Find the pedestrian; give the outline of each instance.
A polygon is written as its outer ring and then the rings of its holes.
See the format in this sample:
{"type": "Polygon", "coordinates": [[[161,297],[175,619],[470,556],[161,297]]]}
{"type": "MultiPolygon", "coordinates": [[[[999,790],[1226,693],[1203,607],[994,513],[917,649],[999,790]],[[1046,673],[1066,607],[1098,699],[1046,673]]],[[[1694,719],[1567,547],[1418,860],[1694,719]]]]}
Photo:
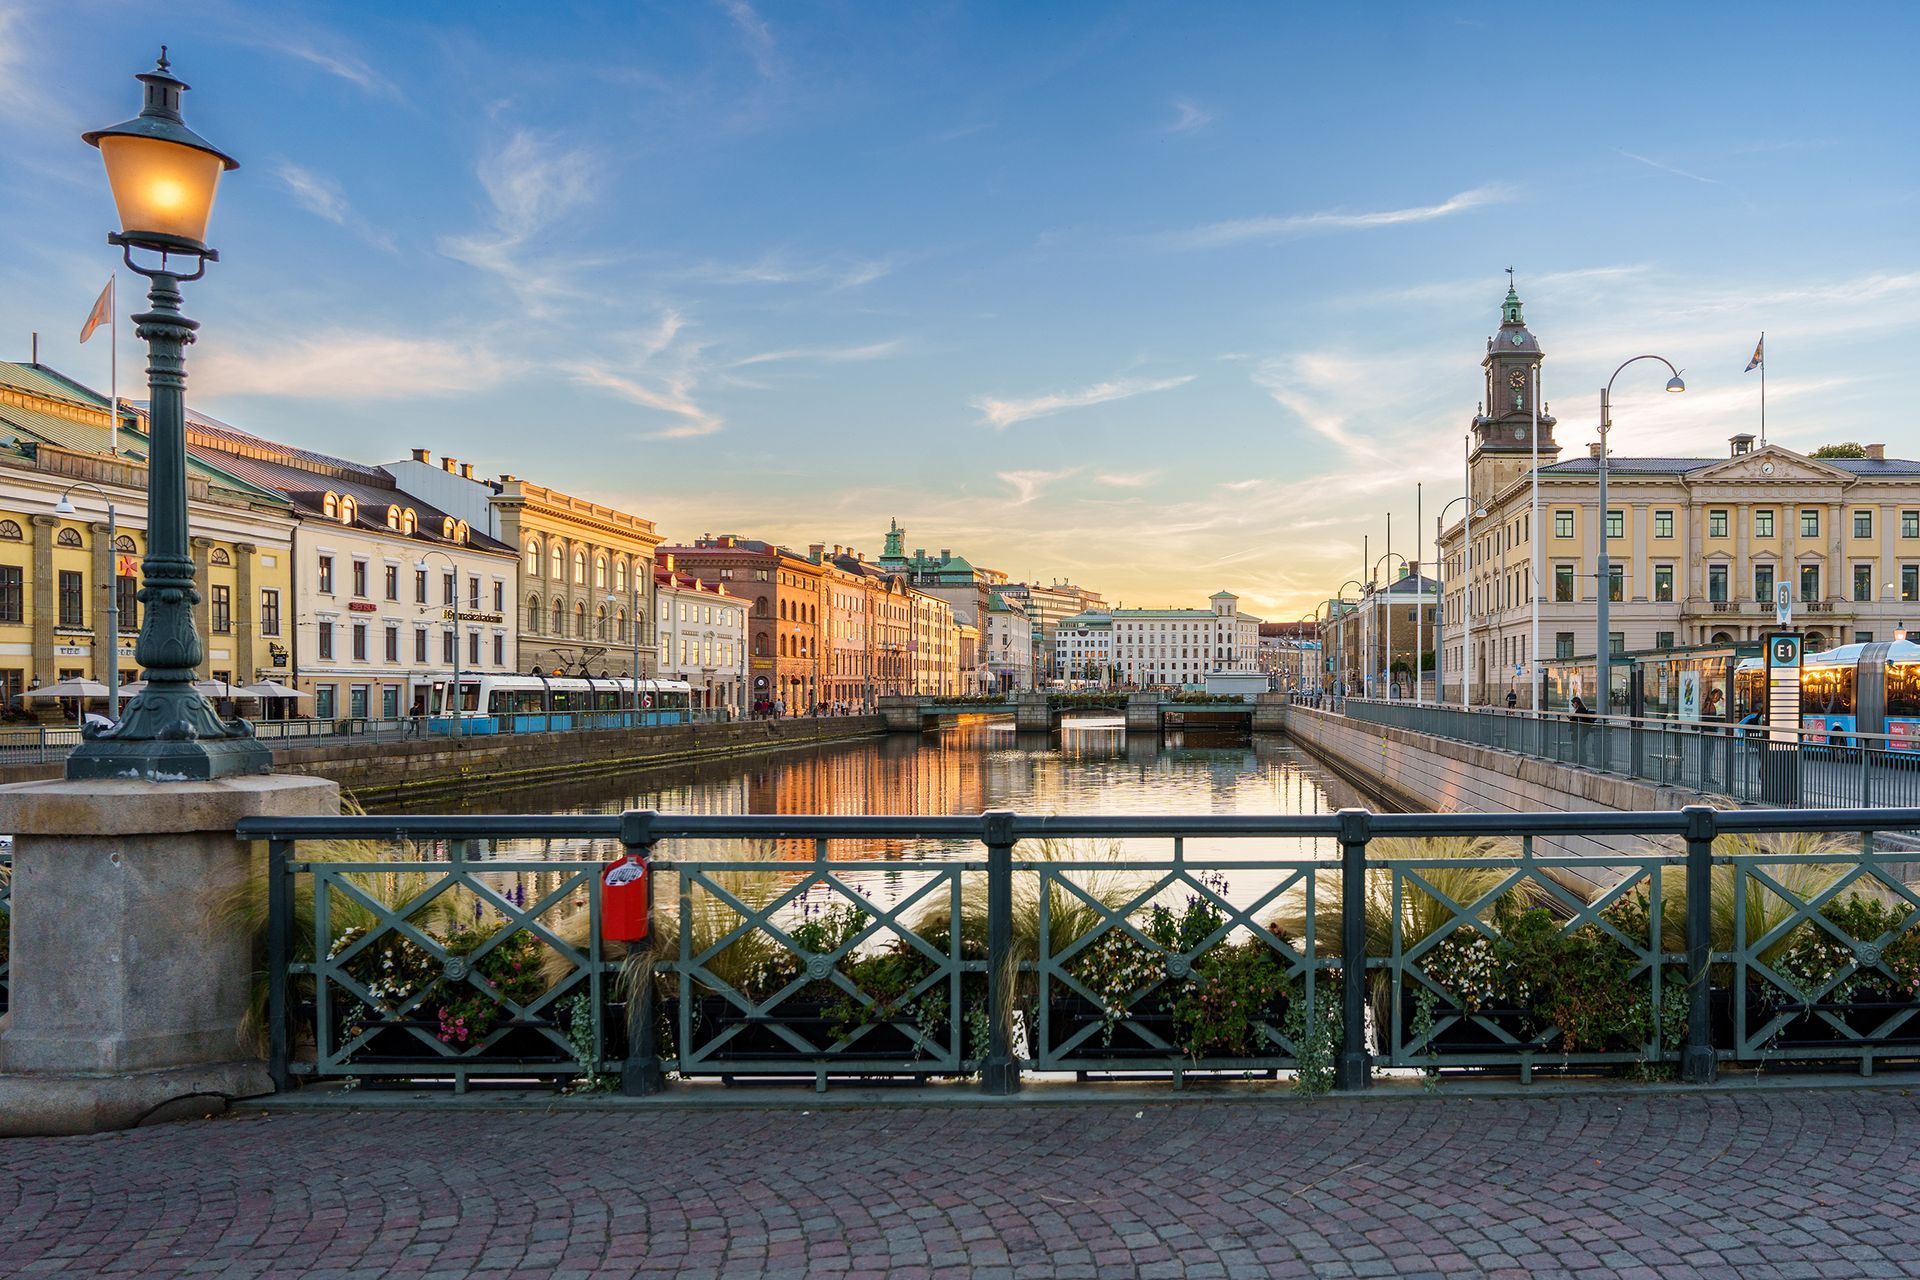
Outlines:
{"type": "Polygon", "coordinates": [[[1514,711],[1517,707],[1517,692],[1510,688],[1506,695],[1506,707],[1509,712],[1514,711]]]}
{"type": "Polygon", "coordinates": [[[1590,736],[1589,726],[1594,719],[1594,714],[1579,695],[1574,695],[1571,704],[1571,715],[1574,727],[1574,749],[1575,763],[1581,764],[1585,763],[1587,741],[1590,736]]]}

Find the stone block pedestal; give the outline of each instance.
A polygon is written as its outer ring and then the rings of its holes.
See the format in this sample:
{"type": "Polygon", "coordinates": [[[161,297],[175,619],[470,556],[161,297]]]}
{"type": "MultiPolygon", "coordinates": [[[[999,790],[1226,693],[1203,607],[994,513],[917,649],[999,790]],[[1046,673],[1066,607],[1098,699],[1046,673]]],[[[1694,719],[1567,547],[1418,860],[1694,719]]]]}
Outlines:
{"type": "Polygon", "coordinates": [[[255,939],[245,920],[223,918],[218,908],[257,871],[251,845],[233,835],[241,817],[338,814],[338,787],[325,780],[288,776],[248,776],[201,782],[59,781],[0,786],[0,830],[14,834],[9,1014],[0,1023],[0,1135],[80,1133],[127,1127],[168,1109],[221,1110],[227,1100],[270,1091],[265,1068],[240,1037],[255,963],[255,939]]]}

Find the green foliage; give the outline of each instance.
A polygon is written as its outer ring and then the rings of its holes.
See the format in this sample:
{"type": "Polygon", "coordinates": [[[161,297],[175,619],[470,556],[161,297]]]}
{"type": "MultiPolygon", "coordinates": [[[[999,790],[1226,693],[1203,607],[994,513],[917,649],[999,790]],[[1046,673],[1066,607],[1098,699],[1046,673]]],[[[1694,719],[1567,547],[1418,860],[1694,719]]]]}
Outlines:
{"type": "Polygon", "coordinates": [[[1849,893],[1827,903],[1820,913],[1840,934],[1807,922],[1795,929],[1773,967],[1804,999],[1843,1004],[1862,996],[1884,999],[1910,999],[1920,996],[1920,933],[1907,929],[1912,910],[1905,903],[1849,893]],[[1879,946],[1878,967],[1860,962],[1854,943],[1879,946]],[[1834,981],[1845,969],[1857,965],[1853,971],[1834,981]]]}
{"type": "MultiPolygon", "coordinates": [[[[534,936],[517,928],[472,963],[471,973],[489,984],[500,997],[524,1008],[548,988],[541,971],[540,953],[544,945],[534,936]]],[[[439,1022],[438,1039],[458,1049],[483,1041],[512,1013],[503,1003],[468,979],[447,979],[437,998],[429,1001],[439,1022]]],[[[452,933],[442,944],[450,956],[468,956],[494,940],[505,924],[461,929],[452,933]]]]}
{"type": "Polygon", "coordinates": [[[1342,1040],[1343,1021],[1339,995],[1341,977],[1338,971],[1329,971],[1316,986],[1311,1012],[1304,997],[1292,1000],[1281,1031],[1295,1046],[1295,1092],[1303,1096],[1320,1096],[1330,1091],[1336,1080],[1336,1059],[1342,1040]]]}
{"type": "Polygon", "coordinates": [[[1514,1007],[1529,1009],[1535,1031],[1557,1026],[1560,1034],[1559,1046],[1566,1054],[1643,1047],[1651,1037],[1654,1022],[1647,975],[1635,976],[1636,956],[1619,942],[1591,924],[1565,932],[1546,910],[1532,909],[1502,922],[1502,940],[1498,947],[1514,1007]]]}
{"type": "Polygon", "coordinates": [[[584,992],[565,1002],[564,1011],[569,1048],[582,1072],[568,1087],[567,1092],[578,1094],[612,1091],[616,1078],[601,1073],[595,1046],[595,1024],[590,997],[584,992]]]}
{"type": "Polygon", "coordinates": [[[1807,456],[1818,459],[1863,459],[1868,456],[1865,447],[1859,443],[1850,441],[1824,445],[1812,450],[1807,456]]]}

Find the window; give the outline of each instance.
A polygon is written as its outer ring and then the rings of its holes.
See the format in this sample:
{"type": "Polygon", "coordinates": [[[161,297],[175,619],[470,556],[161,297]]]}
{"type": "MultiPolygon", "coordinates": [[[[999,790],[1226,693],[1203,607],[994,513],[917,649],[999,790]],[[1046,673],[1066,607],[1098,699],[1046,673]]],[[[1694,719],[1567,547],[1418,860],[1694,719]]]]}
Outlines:
{"type": "Polygon", "coordinates": [[[384,567],[384,598],[389,601],[399,601],[399,566],[390,564],[384,567]]]}
{"type": "Polygon", "coordinates": [[[1853,600],[1857,602],[1870,602],[1873,598],[1873,567],[1871,563],[1855,564],[1852,573],[1853,600]]]}
{"type": "Polygon", "coordinates": [[[332,622],[322,620],[317,627],[317,644],[319,657],[324,660],[332,660],[334,656],[334,626],[332,622]]]}
{"type": "Polygon", "coordinates": [[[323,497],[322,504],[323,514],[329,518],[338,519],[340,510],[339,497],[332,492],[326,492],[323,497]]]}
{"type": "Polygon", "coordinates": [[[340,499],[339,508],[339,516],[342,523],[350,525],[357,520],[357,505],[356,500],[349,496],[344,496],[340,499]]]}
{"type": "Polygon", "coordinates": [[[1624,632],[1609,632],[1609,651],[1611,656],[1619,656],[1624,654],[1626,649],[1624,632]]]}
{"type": "Polygon", "coordinates": [[[390,504],[386,511],[386,522],[388,529],[397,531],[400,526],[400,508],[396,505],[390,504]]]}
{"type": "Polygon", "coordinates": [[[538,576],[541,568],[540,546],[537,540],[529,540],[526,546],[524,566],[524,572],[530,577],[538,576]]]}
{"type": "Polygon", "coordinates": [[[468,587],[467,598],[469,602],[468,608],[474,611],[479,611],[481,604],[481,586],[479,577],[470,575],[468,579],[468,587]]]}
{"type": "Polygon", "coordinates": [[[495,666],[501,666],[505,664],[504,649],[505,636],[497,633],[493,637],[493,653],[492,660],[495,666]]]}
{"type": "Polygon", "coordinates": [[[496,580],[493,585],[492,611],[504,614],[504,582],[496,580]]]}
{"type": "Polygon", "coordinates": [[[349,717],[355,719],[363,719],[367,718],[369,706],[369,690],[367,685],[354,685],[350,687],[349,702],[349,717]]]}
{"type": "Polygon", "coordinates": [[[326,594],[332,594],[334,590],[333,575],[334,562],[332,556],[320,556],[318,562],[317,583],[319,592],[326,594]]]}
{"type": "Polygon", "coordinates": [[[452,572],[445,572],[443,576],[443,603],[447,606],[452,607],[457,605],[457,582],[456,575],[452,572]]]}
{"type": "Polygon", "coordinates": [[[18,522],[10,519],[0,519],[0,540],[23,541],[23,531],[18,522]]]}
{"type": "Polygon", "coordinates": [[[1709,600],[1713,602],[1725,602],[1728,598],[1728,566],[1724,564],[1715,564],[1708,567],[1708,590],[1709,600]]]}
{"type": "Polygon", "coordinates": [[[1728,536],[1729,516],[1725,509],[1709,510],[1707,536],[1715,538],[1723,538],[1728,536]]]}
{"type": "Polygon", "coordinates": [[[277,636],[281,634],[280,625],[280,594],[278,589],[261,589],[260,598],[260,631],[262,635],[277,636]]]}
{"type": "Polygon", "coordinates": [[[352,594],[358,598],[364,598],[368,593],[368,567],[366,561],[355,559],[352,566],[352,594]]]}
{"type": "Polygon", "coordinates": [[[1775,592],[1775,567],[1770,564],[1754,565],[1753,576],[1754,598],[1761,603],[1772,603],[1775,592]]]}
{"type": "Polygon", "coordinates": [[[316,685],[314,690],[315,700],[315,716],[322,719],[332,719],[336,713],[336,686],[329,684],[316,685]]]}
{"type": "Polygon", "coordinates": [[[428,660],[428,633],[425,627],[416,627],[414,634],[414,662],[424,665],[428,660]]]}
{"type": "Polygon", "coordinates": [[[1920,565],[1907,564],[1901,566],[1901,600],[1909,602],[1920,600],[1920,565]]]}
{"type": "Polygon", "coordinates": [[[0,623],[18,623],[23,622],[23,594],[24,570],[20,565],[0,565],[0,623]]]}
{"type": "Polygon", "coordinates": [[[604,589],[607,585],[607,560],[603,557],[596,557],[594,566],[595,576],[594,587],[604,589]]]}
{"type": "Polygon", "coordinates": [[[1674,631],[1656,631],[1655,636],[1655,648],[1663,650],[1673,649],[1674,645],[1674,631]]]}
{"type": "Polygon", "coordinates": [[[1857,644],[1869,644],[1873,642],[1873,632],[1864,630],[1858,630],[1854,632],[1853,641],[1857,644]]]}
{"type": "Polygon", "coordinates": [[[210,552],[209,561],[212,566],[231,566],[231,555],[223,548],[215,547],[210,552]]]}
{"type": "Polygon", "coordinates": [[[1670,564],[1654,565],[1654,598],[1656,602],[1671,602],[1673,598],[1673,566],[1670,564]]]}
{"type": "Polygon", "coordinates": [[[481,634],[476,630],[468,633],[468,656],[467,660],[470,666],[476,667],[480,664],[481,656],[481,634]]]}
{"type": "Polygon", "coordinates": [[[1820,511],[1816,508],[1803,508],[1801,512],[1801,537],[1806,538],[1818,538],[1820,534],[1820,511]]]}
{"type": "Polygon", "coordinates": [[[231,601],[231,589],[224,585],[213,585],[210,589],[210,629],[217,634],[232,633],[231,601]]]}
{"type": "Polygon", "coordinates": [[[1920,511],[1907,510],[1901,513],[1901,538],[1906,539],[1920,538],[1920,511]]]}
{"type": "Polygon", "coordinates": [[[79,534],[76,530],[69,528],[62,528],[56,538],[56,545],[63,547],[79,548],[83,545],[79,534]]]}
{"type": "Polygon", "coordinates": [[[1669,539],[1674,536],[1674,513],[1670,510],[1656,510],[1654,514],[1654,536],[1658,538],[1669,539]]]}
{"type": "Polygon", "coordinates": [[[58,626],[74,628],[84,627],[84,583],[82,573],[75,571],[60,571],[58,575],[58,626]]]}
{"type": "Polygon", "coordinates": [[[1803,602],[1814,602],[1820,600],[1820,569],[1818,565],[1803,565],[1800,570],[1800,597],[1803,602]]]}
{"type": "Polygon", "coordinates": [[[428,594],[428,575],[425,569],[415,569],[415,602],[419,604],[427,604],[428,594]]]}
{"type": "Polygon", "coordinates": [[[586,557],[583,551],[576,550],[573,557],[574,575],[574,582],[578,585],[585,585],[587,581],[586,557]]]}
{"type": "Polygon", "coordinates": [[[1775,535],[1775,514],[1773,510],[1766,509],[1754,511],[1754,537],[1764,539],[1772,539],[1775,535]]]}
{"type": "Polygon", "coordinates": [[[382,717],[389,720],[399,718],[399,686],[387,685],[382,688],[382,717]]]}
{"type": "Polygon", "coordinates": [[[354,623],[352,629],[352,656],[355,661],[366,661],[368,656],[368,643],[367,628],[364,623],[354,623]]]}
{"type": "Polygon", "coordinates": [[[527,618],[526,629],[531,632],[538,633],[541,629],[543,618],[543,611],[539,597],[529,597],[527,608],[527,618]]]}
{"type": "Polygon", "coordinates": [[[399,659],[399,631],[397,626],[389,624],[385,629],[384,660],[390,663],[397,663],[399,659]]]}
{"type": "Polygon", "coordinates": [[[1870,539],[1873,535],[1873,514],[1871,510],[1856,510],[1853,514],[1853,536],[1857,539],[1870,539]]]}
{"type": "Polygon", "coordinates": [[[1610,565],[1608,587],[1610,602],[1621,602],[1624,597],[1624,565],[1610,565]]]}
{"type": "Polygon", "coordinates": [[[550,576],[556,580],[564,580],[564,552],[559,543],[555,541],[550,548],[550,576]]]}
{"type": "Polygon", "coordinates": [[[114,585],[116,613],[115,626],[120,633],[131,633],[139,631],[139,580],[134,574],[122,574],[116,576],[114,585]]]}
{"type": "Polygon", "coordinates": [[[442,632],[442,662],[451,666],[456,660],[456,648],[457,638],[454,630],[449,629],[442,632]]]}
{"type": "Polygon", "coordinates": [[[1624,520],[1623,513],[1619,510],[1609,510],[1606,514],[1606,536],[1609,540],[1622,538],[1624,534],[1624,520]]]}
{"type": "Polygon", "coordinates": [[[1554,536],[1558,538],[1572,538],[1574,534],[1574,513],[1570,510],[1556,510],[1554,514],[1554,536]]]}

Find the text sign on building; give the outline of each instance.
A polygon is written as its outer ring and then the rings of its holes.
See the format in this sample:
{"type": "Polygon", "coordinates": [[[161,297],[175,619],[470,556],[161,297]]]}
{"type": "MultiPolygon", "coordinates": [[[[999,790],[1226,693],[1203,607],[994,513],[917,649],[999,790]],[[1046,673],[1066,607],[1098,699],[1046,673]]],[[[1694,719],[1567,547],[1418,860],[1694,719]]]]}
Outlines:
{"type": "Polygon", "coordinates": [[[442,610],[442,620],[488,623],[503,623],[504,616],[501,612],[481,611],[457,611],[453,609],[442,610]]]}
{"type": "Polygon", "coordinates": [[[1795,633],[1770,633],[1766,636],[1767,694],[1769,741],[1788,744],[1796,742],[1800,725],[1803,637],[1795,633]]]}

